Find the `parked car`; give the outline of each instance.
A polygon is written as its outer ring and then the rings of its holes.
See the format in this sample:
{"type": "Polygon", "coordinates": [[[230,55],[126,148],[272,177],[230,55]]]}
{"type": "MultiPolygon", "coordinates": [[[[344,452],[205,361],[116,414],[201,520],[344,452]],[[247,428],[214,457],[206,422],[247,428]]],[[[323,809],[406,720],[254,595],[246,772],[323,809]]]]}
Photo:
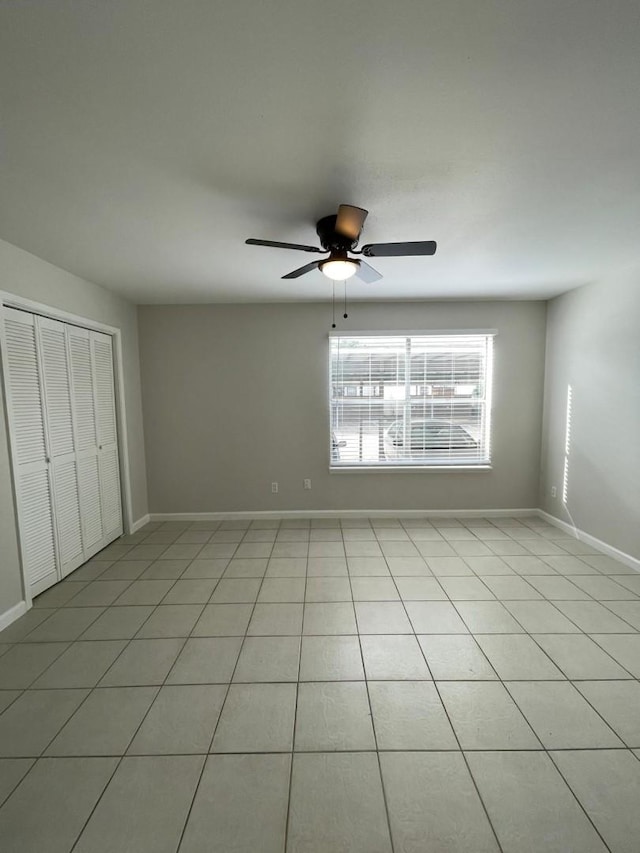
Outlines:
{"type": "Polygon", "coordinates": [[[477,450],[478,443],[465,428],[450,421],[438,419],[419,419],[411,421],[410,430],[410,435],[406,436],[404,422],[400,420],[394,422],[386,431],[384,437],[384,451],[387,459],[400,459],[414,456],[418,457],[426,455],[447,456],[451,451],[455,451],[455,456],[464,456],[464,451],[471,452],[477,450]]]}

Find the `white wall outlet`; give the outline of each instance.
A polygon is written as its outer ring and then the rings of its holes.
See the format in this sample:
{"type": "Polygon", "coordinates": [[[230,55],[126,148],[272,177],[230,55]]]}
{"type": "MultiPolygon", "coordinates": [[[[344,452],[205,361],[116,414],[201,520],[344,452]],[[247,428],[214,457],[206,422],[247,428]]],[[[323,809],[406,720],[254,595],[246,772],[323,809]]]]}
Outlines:
{"type": "Polygon", "coordinates": [[[556,486],[552,486],[550,492],[552,498],[556,498],[557,496],[557,490],[556,486]]]}
{"type": "Polygon", "coordinates": [[[279,486],[278,482],[272,482],[271,485],[271,492],[274,494],[278,493],[279,487],[279,486]]]}
{"type": "Polygon", "coordinates": [[[303,482],[303,486],[304,490],[311,490],[312,486],[311,483],[311,479],[304,479],[303,482]]]}

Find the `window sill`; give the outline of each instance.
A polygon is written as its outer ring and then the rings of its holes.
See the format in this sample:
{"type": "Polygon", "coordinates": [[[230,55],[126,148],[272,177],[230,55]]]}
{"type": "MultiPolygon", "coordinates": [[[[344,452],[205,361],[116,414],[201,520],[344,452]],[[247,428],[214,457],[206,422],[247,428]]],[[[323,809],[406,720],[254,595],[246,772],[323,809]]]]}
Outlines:
{"type": "Polygon", "coordinates": [[[473,472],[480,471],[484,472],[493,470],[492,464],[485,464],[483,465],[476,465],[438,466],[434,465],[418,466],[330,466],[329,473],[355,473],[360,472],[364,473],[409,472],[413,473],[420,472],[444,472],[448,473],[457,472],[473,472]]]}

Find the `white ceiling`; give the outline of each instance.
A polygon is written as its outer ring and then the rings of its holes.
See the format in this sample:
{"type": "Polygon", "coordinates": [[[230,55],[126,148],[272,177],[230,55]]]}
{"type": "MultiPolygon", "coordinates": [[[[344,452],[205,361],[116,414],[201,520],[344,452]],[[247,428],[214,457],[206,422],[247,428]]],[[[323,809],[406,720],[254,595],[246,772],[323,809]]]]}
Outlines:
{"type": "Polygon", "coordinates": [[[140,302],[315,300],[328,297],[330,284],[318,271],[292,282],[279,277],[312,258],[301,253],[245,246],[246,236],[315,243],[314,221],[346,202],[370,209],[363,242],[436,239],[439,245],[435,258],[375,260],[385,279],[377,285],[352,284],[353,298],[546,297],[640,263],[640,6],[636,0],[339,0],[27,0],[0,4],[0,86],[1,110],[0,237],[53,263],[140,302]]]}

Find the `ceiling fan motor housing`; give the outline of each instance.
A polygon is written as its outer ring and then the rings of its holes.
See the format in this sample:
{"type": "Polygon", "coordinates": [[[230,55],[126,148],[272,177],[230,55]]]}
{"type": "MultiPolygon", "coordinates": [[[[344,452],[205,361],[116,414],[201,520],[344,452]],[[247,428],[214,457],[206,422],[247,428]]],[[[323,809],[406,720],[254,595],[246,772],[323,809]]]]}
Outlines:
{"type": "Polygon", "coordinates": [[[331,252],[345,253],[348,251],[354,250],[358,243],[357,239],[353,240],[349,237],[335,231],[335,227],[337,219],[337,215],[331,215],[322,218],[317,222],[316,229],[321,245],[326,251],[331,252]]]}

